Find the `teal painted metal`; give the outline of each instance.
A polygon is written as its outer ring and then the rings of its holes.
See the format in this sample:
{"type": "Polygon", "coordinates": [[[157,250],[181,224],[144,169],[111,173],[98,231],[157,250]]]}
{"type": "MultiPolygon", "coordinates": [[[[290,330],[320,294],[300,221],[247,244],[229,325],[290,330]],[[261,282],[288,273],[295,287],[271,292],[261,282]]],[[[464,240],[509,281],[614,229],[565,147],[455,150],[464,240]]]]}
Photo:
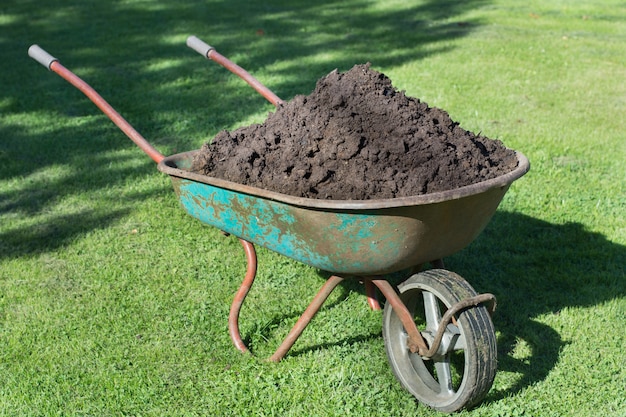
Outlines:
{"type": "Polygon", "coordinates": [[[323,268],[331,267],[327,256],[307,250],[307,242],[303,241],[297,232],[292,229],[297,220],[294,214],[285,205],[201,183],[183,180],[174,180],[176,190],[182,205],[189,214],[205,223],[216,227],[228,233],[276,251],[294,259],[323,268]]]}
{"type": "Polygon", "coordinates": [[[338,274],[357,275],[376,275],[399,271],[418,264],[442,258],[460,250],[472,241],[486,226],[511,183],[529,170],[528,161],[519,155],[520,165],[516,171],[504,178],[453,192],[401,199],[361,201],[334,201],[297,198],[187,172],[194,152],[170,156],[159,164],[159,169],[171,176],[174,187],[182,205],[189,214],[203,222],[240,238],[267,248],[316,268],[338,274]]]}
{"type": "Polygon", "coordinates": [[[389,257],[377,261],[371,259],[372,253],[377,254],[377,259],[382,251],[396,253],[401,250],[396,247],[404,239],[398,239],[401,225],[391,223],[392,229],[382,225],[376,213],[353,213],[310,210],[193,181],[176,178],[172,181],[181,203],[188,213],[201,221],[233,235],[262,246],[309,265],[327,271],[349,273],[373,272],[388,269],[389,257]]]}

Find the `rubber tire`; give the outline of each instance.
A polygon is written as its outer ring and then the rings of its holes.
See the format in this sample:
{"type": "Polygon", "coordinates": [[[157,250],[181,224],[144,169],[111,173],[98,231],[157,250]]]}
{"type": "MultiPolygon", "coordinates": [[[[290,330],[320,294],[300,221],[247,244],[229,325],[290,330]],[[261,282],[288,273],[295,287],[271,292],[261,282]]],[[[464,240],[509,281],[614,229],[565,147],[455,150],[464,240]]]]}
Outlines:
{"type": "MultiPolygon", "coordinates": [[[[464,346],[455,344],[451,351],[426,360],[416,354],[410,352],[407,346],[407,333],[390,304],[386,303],[384,310],[382,331],[386,352],[393,372],[404,388],[408,390],[416,399],[434,409],[444,412],[451,412],[470,407],[483,399],[492,386],[497,366],[497,351],[494,327],[487,309],[483,306],[471,307],[460,312],[456,317],[456,325],[451,323],[448,327],[450,335],[460,333],[459,340],[464,340],[464,346]],[[444,372],[451,369],[457,363],[455,381],[448,377],[441,381],[437,380],[434,369],[437,365],[444,372]],[[446,392],[440,388],[445,383],[446,392]],[[450,360],[461,359],[456,362],[450,360]]],[[[439,319],[446,309],[463,299],[477,295],[474,289],[459,275],[443,269],[434,269],[415,274],[398,286],[400,297],[414,317],[422,317],[417,321],[418,327],[427,340],[424,325],[425,319],[424,292],[433,294],[438,301],[440,313],[439,319]]],[[[432,300],[425,305],[435,305],[432,300]]]]}

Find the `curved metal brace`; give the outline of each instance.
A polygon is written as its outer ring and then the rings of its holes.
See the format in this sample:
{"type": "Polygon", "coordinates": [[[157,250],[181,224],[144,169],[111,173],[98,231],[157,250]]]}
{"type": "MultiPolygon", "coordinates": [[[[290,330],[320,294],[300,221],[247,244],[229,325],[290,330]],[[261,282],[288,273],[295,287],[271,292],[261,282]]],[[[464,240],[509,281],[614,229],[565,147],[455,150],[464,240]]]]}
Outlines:
{"type": "Polygon", "coordinates": [[[466,298],[451,306],[443,315],[436,334],[430,347],[426,352],[418,352],[422,357],[429,358],[435,355],[440,346],[444,334],[449,323],[454,320],[454,315],[470,307],[475,307],[483,303],[490,302],[491,306],[487,309],[491,315],[495,309],[496,301],[495,295],[488,293],[484,293],[472,297],[466,298]]]}
{"type": "Polygon", "coordinates": [[[408,336],[408,347],[411,352],[416,353],[425,358],[430,358],[434,356],[439,348],[444,334],[448,324],[454,320],[454,315],[463,310],[468,308],[477,306],[482,303],[491,302],[491,306],[487,308],[490,314],[495,310],[496,300],[494,295],[489,293],[482,294],[464,299],[450,307],[444,314],[441,320],[436,334],[430,347],[427,344],[416,325],[411,314],[389,282],[383,279],[372,279],[371,282],[378,287],[391,305],[406,331],[408,336]]]}
{"type": "Polygon", "coordinates": [[[247,262],[247,271],[244,279],[240,287],[235,296],[230,309],[228,324],[229,328],[229,333],[232,341],[237,349],[244,353],[249,353],[249,351],[242,339],[239,329],[238,321],[241,308],[246,297],[251,288],[256,276],[257,264],[256,252],[253,244],[240,238],[239,240],[243,247],[247,262]]]}

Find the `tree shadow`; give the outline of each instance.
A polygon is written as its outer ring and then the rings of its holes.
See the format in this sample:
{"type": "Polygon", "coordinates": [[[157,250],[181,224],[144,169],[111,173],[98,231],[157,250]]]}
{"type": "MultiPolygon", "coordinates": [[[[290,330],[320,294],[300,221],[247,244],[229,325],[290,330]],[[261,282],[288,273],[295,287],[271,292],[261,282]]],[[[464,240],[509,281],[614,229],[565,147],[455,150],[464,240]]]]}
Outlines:
{"type": "MultiPolygon", "coordinates": [[[[0,45],[3,86],[0,92],[0,181],[18,181],[18,186],[0,193],[0,213],[11,218],[36,214],[73,194],[92,192],[102,187],[119,187],[134,176],[148,175],[155,168],[138,149],[132,158],[145,158],[145,164],[131,169],[119,167],[122,157],[116,154],[134,146],[80,93],[30,59],[25,51],[36,42],[92,85],[164,154],[196,149],[222,129],[231,128],[273,107],[241,81],[216,64],[208,64],[183,44],[188,35],[197,34],[259,78],[284,99],[311,92],[316,80],[336,67],[344,71],[355,64],[371,61],[375,67],[391,67],[454,48],[453,41],[470,33],[481,21],[464,19],[465,12],[488,3],[484,0],[457,2],[449,0],[426,0],[390,10],[366,0],[278,1],[265,2],[215,1],[104,2],[93,0],[54,0],[43,2],[8,0],[2,6],[0,45]],[[64,166],[70,173],[61,180],[30,186],[19,181],[52,166],[64,166]]],[[[56,232],[0,256],[18,256],[52,249],[93,228],[106,226],[124,213],[95,214],[88,211],[75,217],[87,221],[81,227],[51,218],[41,228],[56,232]]],[[[26,232],[18,227],[1,233],[13,242],[26,232]]]]}
{"type": "Polygon", "coordinates": [[[59,215],[51,216],[47,222],[32,226],[17,227],[0,234],[0,252],[4,257],[11,258],[28,254],[32,255],[52,250],[66,245],[72,242],[75,237],[105,227],[129,212],[128,210],[122,209],[103,212],[86,210],[78,214],[59,215]]]}
{"type": "Polygon", "coordinates": [[[72,199],[74,195],[87,195],[96,191],[110,188],[113,184],[121,184],[140,180],[150,171],[157,172],[152,163],[137,164],[132,161],[133,157],[126,155],[113,155],[108,152],[108,140],[104,138],[86,139],[80,128],[51,128],[46,133],[32,134],[11,126],[1,126],[0,135],[4,139],[0,147],[1,165],[0,172],[11,173],[6,182],[14,184],[0,189],[0,215],[3,220],[0,229],[0,258],[15,258],[54,250],[69,244],[77,237],[98,229],[106,228],[131,212],[132,201],[142,200],[153,196],[158,190],[137,190],[114,193],[109,197],[115,201],[116,206],[89,205],[89,200],[82,198],[79,206],[74,202],[62,203],[64,198],[72,199]],[[52,175],[44,167],[58,167],[60,173],[52,175]],[[87,157],[81,147],[91,150],[93,154],[87,157]],[[58,203],[64,205],[63,209],[57,208],[58,203]],[[126,204],[118,204],[122,199],[126,204]]]}

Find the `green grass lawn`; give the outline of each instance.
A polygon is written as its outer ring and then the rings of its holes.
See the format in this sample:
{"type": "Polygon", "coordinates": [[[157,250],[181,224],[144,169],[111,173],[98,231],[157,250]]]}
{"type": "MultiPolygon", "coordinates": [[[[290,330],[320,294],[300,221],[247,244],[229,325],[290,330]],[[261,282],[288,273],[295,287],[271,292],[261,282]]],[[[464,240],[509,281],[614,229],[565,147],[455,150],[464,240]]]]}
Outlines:
{"type": "Polygon", "coordinates": [[[256,76],[284,99],[310,92],[318,78],[337,68],[342,71],[368,61],[408,94],[447,110],[464,128],[495,138],[530,157],[532,171],[513,185],[487,229],[469,247],[447,259],[446,267],[466,278],[478,291],[495,293],[499,302],[494,320],[498,341],[498,375],[485,401],[462,416],[625,416],[626,404],[626,188],[626,7],[618,0],[550,1],[479,0],[465,1],[247,1],[95,0],[3,0],[0,9],[0,416],[389,416],[440,415],[416,402],[395,379],[386,359],[381,332],[381,313],[368,310],[361,286],[349,282],[336,291],[282,363],[265,362],[325,280],[321,272],[259,247],[259,277],[242,311],[241,330],[255,356],[241,355],[230,343],[227,326],[228,308],[246,269],[239,242],[199,223],[181,209],[167,177],[77,91],[27,57],[27,47],[36,42],[100,91],[138,130],[166,155],[198,148],[219,131],[262,121],[273,108],[241,80],[185,47],[185,38],[195,33],[256,76]]]}

